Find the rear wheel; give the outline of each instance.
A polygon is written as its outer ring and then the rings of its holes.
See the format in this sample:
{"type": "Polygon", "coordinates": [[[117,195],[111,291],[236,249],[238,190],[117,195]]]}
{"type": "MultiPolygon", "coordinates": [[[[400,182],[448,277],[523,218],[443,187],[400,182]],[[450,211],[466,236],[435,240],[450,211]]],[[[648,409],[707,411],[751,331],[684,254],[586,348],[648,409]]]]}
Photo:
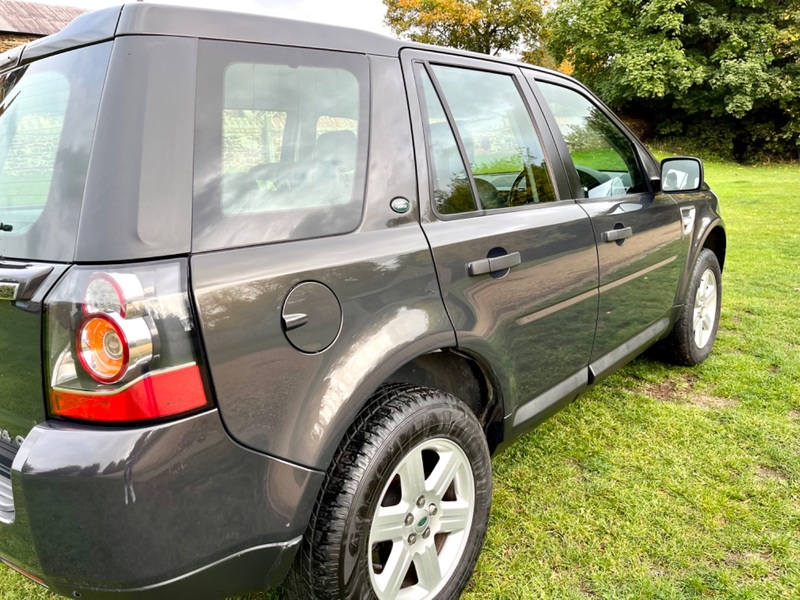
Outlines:
{"type": "Polygon", "coordinates": [[[491,499],[491,465],[484,432],[470,409],[451,395],[434,390],[405,386],[387,386],[379,391],[351,429],[337,453],[324,482],[308,530],[286,586],[291,597],[310,599],[335,598],[387,600],[391,599],[428,600],[458,597],[473,569],[485,535],[491,499]]]}
{"type": "Polygon", "coordinates": [[[721,270],[716,256],[710,249],[702,249],[693,268],[681,316],[675,324],[669,336],[660,342],[655,349],[658,357],[675,364],[690,366],[696,365],[704,361],[711,352],[716,337],[720,315],[721,303],[721,270]]]}

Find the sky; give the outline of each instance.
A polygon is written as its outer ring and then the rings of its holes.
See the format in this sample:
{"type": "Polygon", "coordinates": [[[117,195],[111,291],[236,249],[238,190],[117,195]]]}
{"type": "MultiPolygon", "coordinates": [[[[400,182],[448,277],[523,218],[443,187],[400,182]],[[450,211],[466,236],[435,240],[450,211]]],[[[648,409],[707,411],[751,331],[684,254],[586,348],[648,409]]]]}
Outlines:
{"type": "MultiPolygon", "coordinates": [[[[343,2],[332,0],[228,0],[224,2],[208,0],[159,0],[158,3],[167,4],[197,6],[214,9],[220,9],[269,15],[353,27],[390,35],[390,30],[383,23],[386,8],[380,0],[350,0],[343,2]]],[[[39,3],[46,4],[81,7],[88,10],[121,4],[125,0],[39,0],[39,3]]]]}

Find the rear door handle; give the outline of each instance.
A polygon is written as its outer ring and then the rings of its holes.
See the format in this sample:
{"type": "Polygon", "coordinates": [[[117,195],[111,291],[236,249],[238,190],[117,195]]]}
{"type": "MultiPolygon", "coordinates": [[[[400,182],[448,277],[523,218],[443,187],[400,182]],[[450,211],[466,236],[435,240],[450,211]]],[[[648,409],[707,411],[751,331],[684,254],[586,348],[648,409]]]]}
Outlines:
{"type": "Polygon", "coordinates": [[[497,257],[483,259],[469,262],[467,265],[469,276],[476,276],[493,272],[509,269],[521,263],[521,256],[519,252],[513,252],[497,257]]]}
{"type": "Polygon", "coordinates": [[[633,231],[631,227],[623,227],[625,228],[613,229],[602,233],[602,237],[604,242],[611,242],[620,241],[630,237],[633,235],[633,231]]]}

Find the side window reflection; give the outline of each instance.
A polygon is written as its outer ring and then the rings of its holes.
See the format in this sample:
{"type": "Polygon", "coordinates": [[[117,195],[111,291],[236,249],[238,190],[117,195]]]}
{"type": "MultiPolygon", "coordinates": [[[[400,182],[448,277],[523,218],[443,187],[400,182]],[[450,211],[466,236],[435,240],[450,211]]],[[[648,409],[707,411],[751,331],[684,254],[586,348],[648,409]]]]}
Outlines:
{"type": "Polygon", "coordinates": [[[553,84],[538,82],[540,88],[563,136],[579,176],[585,197],[591,198],[619,196],[646,191],[646,184],[631,142],[601,110],[585,97],[576,91],[553,84]]]}
{"type": "Polygon", "coordinates": [[[434,206],[441,215],[480,209],[488,210],[515,207],[555,201],[556,197],[539,138],[527,108],[511,75],[434,64],[431,69],[443,98],[439,97],[435,85],[423,65],[416,65],[417,73],[422,88],[427,115],[428,150],[432,166],[434,206]],[[453,122],[448,121],[442,98],[449,109],[453,122]],[[463,152],[459,148],[453,129],[457,130],[463,152]]]}
{"type": "Polygon", "coordinates": [[[430,78],[422,65],[416,65],[417,73],[422,87],[427,116],[428,149],[432,170],[434,208],[441,214],[454,214],[475,211],[477,207],[468,178],[466,169],[455,138],[430,78]]]}

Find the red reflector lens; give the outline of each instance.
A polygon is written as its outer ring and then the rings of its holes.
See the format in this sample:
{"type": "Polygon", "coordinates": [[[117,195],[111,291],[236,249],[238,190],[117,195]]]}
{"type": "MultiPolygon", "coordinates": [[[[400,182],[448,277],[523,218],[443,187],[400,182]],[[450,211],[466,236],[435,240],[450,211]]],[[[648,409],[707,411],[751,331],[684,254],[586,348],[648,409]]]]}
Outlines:
{"type": "Polygon", "coordinates": [[[116,393],[105,394],[56,389],[50,391],[50,401],[52,414],[64,417],[101,422],[125,422],[157,419],[200,408],[208,404],[198,365],[192,365],[178,369],[149,374],[116,393]]]}

